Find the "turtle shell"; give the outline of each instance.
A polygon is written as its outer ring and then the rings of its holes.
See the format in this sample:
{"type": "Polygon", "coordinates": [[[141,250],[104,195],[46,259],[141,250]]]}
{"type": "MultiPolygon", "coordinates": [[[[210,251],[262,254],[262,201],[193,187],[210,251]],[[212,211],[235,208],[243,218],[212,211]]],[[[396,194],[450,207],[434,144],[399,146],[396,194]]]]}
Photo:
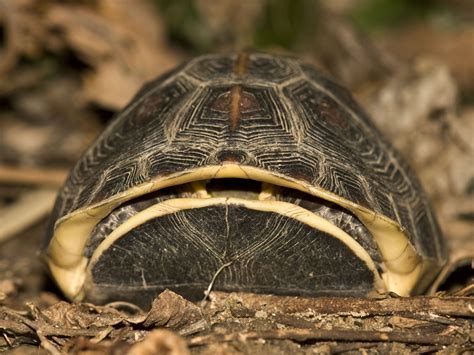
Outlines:
{"type": "Polygon", "coordinates": [[[117,116],[77,163],[59,194],[51,219],[45,250],[46,258],[54,278],[68,297],[101,302],[122,298],[144,305],[165,288],[172,288],[194,299],[210,288],[214,289],[303,295],[372,295],[391,291],[403,295],[422,292],[446,260],[446,251],[436,219],[419,182],[406,163],[376,128],[347,90],[327,78],[313,67],[294,58],[256,53],[199,56],[145,86],[117,116]]]}

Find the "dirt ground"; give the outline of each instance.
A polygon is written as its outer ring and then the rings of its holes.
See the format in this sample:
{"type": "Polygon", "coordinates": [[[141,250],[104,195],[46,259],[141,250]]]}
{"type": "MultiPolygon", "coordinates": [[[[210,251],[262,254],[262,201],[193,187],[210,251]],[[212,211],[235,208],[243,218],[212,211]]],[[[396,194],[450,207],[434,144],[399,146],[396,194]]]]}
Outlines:
{"type": "Polygon", "coordinates": [[[0,0],[0,351],[19,354],[66,353],[88,354],[287,353],[443,353],[474,353],[474,199],[474,7],[469,0],[412,2],[404,0],[388,1],[236,0],[180,0],[92,0],[70,1],[0,0]],[[433,204],[450,249],[450,261],[426,295],[404,298],[392,295],[376,300],[349,298],[306,298],[212,292],[208,300],[195,304],[168,290],[157,297],[150,311],[123,302],[103,306],[68,303],[51,280],[39,255],[46,224],[56,193],[72,167],[89,144],[144,83],[186,59],[205,52],[231,51],[240,48],[250,48],[270,52],[291,52],[314,64],[350,89],[382,131],[406,157],[419,176],[433,204]]]}

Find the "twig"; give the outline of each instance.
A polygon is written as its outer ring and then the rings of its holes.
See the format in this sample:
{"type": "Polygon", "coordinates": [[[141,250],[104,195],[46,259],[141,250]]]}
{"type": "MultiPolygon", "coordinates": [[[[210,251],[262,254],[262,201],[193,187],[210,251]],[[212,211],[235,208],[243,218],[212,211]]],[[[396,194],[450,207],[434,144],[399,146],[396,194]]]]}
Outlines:
{"type": "Polygon", "coordinates": [[[1,333],[3,338],[5,339],[5,341],[9,347],[13,347],[13,344],[6,333],[7,332],[2,331],[1,333]]]}
{"type": "Polygon", "coordinates": [[[114,329],[112,326],[109,326],[99,332],[90,340],[92,344],[97,344],[107,337],[114,329]]]}
{"type": "Polygon", "coordinates": [[[62,185],[68,175],[68,171],[64,169],[50,169],[38,168],[16,167],[0,165],[0,183],[7,183],[50,186],[54,187],[58,187],[62,185]]]}
{"type": "Polygon", "coordinates": [[[447,325],[453,325],[462,326],[463,324],[463,320],[457,319],[453,319],[440,316],[431,312],[426,313],[428,314],[422,313],[423,314],[417,313],[408,313],[402,314],[400,315],[404,318],[405,318],[440,324],[447,325]]]}
{"type": "Polygon", "coordinates": [[[474,294],[474,284],[470,284],[456,291],[453,295],[456,296],[469,296],[474,294]]]}
{"type": "Polygon", "coordinates": [[[442,349],[444,347],[441,345],[429,345],[431,346],[426,346],[416,349],[416,353],[421,354],[430,353],[428,354],[433,354],[442,349]]]}
{"type": "Polygon", "coordinates": [[[104,331],[108,329],[108,327],[92,327],[84,329],[82,328],[73,328],[57,327],[46,324],[33,321],[28,321],[26,325],[16,321],[0,320],[0,328],[11,333],[22,335],[29,334],[36,334],[39,330],[43,336],[51,336],[74,337],[80,336],[89,337],[94,337],[104,331]]]}
{"type": "Polygon", "coordinates": [[[47,351],[51,354],[54,355],[59,355],[61,354],[57,347],[52,344],[42,333],[40,330],[36,333],[40,341],[40,345],[47,351]]]}
{"type": "Polygon", "coordinates": [[[213,276],[209,285],[206,291],[204,291],[204,296],[201,302],[201,303],[205,302],[208,297],[217,278],[222,271],[227,267],[231,265],[235,261],[231,261],[224,264],[217,270],[213,276]]]}
{"type": "Polygon", "coordinates": [[[254,311],[263,310],[270,313],[297,314],[305,313],[309,312],[313,314],[327,314],[371,316],[374,315],[400,315],[416,313],[430,313],[438,315],[463,317],[468,318],[474,318],[474,299],[467,297],[440,297],[424,296],[393,298],[389,298],[378,300],[363,298],[332,297],[309,298],[263,295],[259,295],[248,293],[235,293],[230,296],[226,293],[220,292],[212,292],[214,302],[219,303],[228,301],[232,303],[231,298],[238,301],[242,308],[244,308],[254,311]]]}
{"type": "Polygon", "coordinates": [[[195,337],[189,340],[188,345],[193,346],[205,345],[210,343],[221,342],[242,341],[260,339],[287,339],[299,342],[312,341],[345,341],[368,342],[399,342],[415,344],[431,344],[448,345],[461,342],[459,337],[445,336],[433,334],[421,334],[412,330],[408,332],[393,331],[391,332],[375,331],[344,329],[342,330],[310,329],[279,329],[275,330],[265,331],[260,332],[256,331],[232,333],[223,335],[207,335],[195,337]]]}
{"type": "Polygon", "coordinates": [[[1,329],[5,331],[9,331],[10,333],[14,333],[18,335],[29,334],[32,332],[30,327],[27,326],[23,324],[19,323],[15,321],[5,320],[0,319],[0,329],[1,329]]]}
{"type": "Polygon", "coordinates": [[[46,189],[40,189],[23,195],[13,204],[7,207],[0,209],[0,243],[10,238],[38,221],[49,213],[52,208],[56,194],[56,190],[46,189]]]}
{"type": "Polygon", "coordinates": [[[352,342],[350,343],[340,343],[336,345],[331,345],[330,348],[332,354],[334,354],[351,351],[357,350],[362,348],[367,349],[375,347],[379,344],[375,343],[367,342],[352,342]]]}

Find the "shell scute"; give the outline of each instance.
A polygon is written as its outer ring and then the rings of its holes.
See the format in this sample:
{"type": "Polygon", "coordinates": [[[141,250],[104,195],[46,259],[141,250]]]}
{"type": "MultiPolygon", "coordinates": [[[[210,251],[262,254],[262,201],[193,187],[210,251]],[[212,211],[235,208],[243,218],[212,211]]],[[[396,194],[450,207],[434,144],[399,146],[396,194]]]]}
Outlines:
{"type": "Polygon", "coordinates": [[[250,60],[247,67],[246,74],[251,77],[267,82],[281,83],[293,79],[300,75],[300,68],[291,61],[285,59],[284,57],[280,58],[273,56],[269,56],[261,55],[250,60]]]}
{"type": "Polygon", "coordinates": [[[191,62],[189,67],[186,71],[186,73],[199,80],[206,81],[217,79],[226,79],[230,78],[233,72],[234,64],[236,55],[231,56],[207,56],[198,58],[191,62]]]}

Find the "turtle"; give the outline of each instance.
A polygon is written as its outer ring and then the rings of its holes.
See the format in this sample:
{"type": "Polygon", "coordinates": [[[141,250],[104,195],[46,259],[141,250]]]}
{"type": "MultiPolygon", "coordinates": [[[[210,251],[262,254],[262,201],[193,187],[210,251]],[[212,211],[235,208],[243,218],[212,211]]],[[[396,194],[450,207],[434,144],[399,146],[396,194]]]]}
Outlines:
{"type": "Polygon", "coordinates": [[[433,210],[419,181],[405,160],[380,132],[349,91],[311,65],[291,55],[247,52],[202,55],[188,61],[145,85],[83,154],[59,192],[50,220],[43,252],[52,276],[68,299],[101,303],[122,300],[146,307],[162,290],[169,289],[195,301],[212,290],[312,297],[325,296],[375,297],[392,293],[402,296],[423,293],[447,259],[446,246],[433,210]]]}

